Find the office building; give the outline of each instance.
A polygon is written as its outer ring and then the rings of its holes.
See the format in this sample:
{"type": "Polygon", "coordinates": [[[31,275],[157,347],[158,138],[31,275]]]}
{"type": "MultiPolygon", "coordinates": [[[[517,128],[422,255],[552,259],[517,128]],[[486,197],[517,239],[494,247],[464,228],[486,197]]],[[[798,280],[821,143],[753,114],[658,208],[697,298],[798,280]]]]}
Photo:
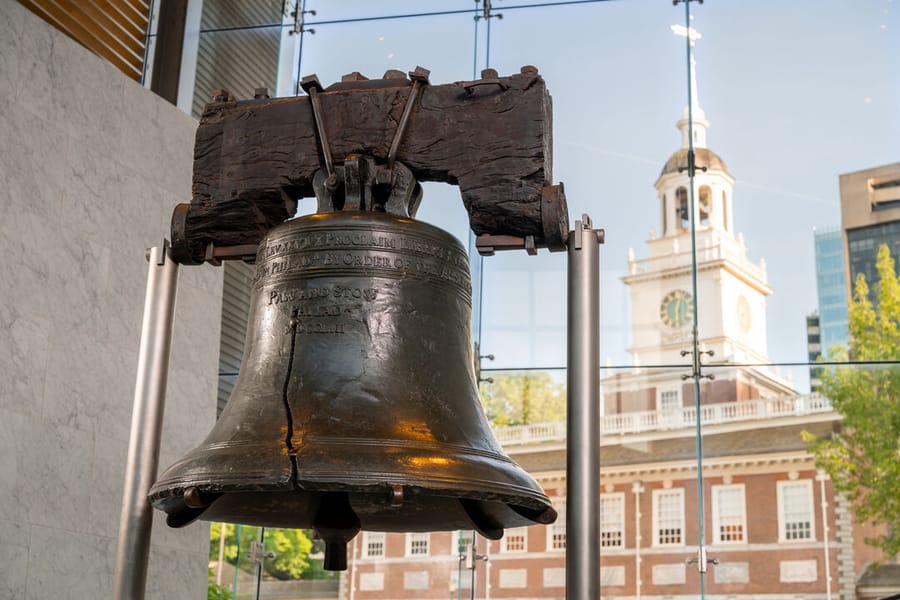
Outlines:
{"type": "Polygon", "coordinates": [[[869,285],[870,299],[875,300],[874,287],[878,280],[875,262],[878,249],[883,243],[888,246],[896,264],[900,266],[900,162],[840,175],[841,224],[846,252],[845,272],[847,279],[848,298],[852,293],[853,285],[858,275],[864,275],[869,285]]]}

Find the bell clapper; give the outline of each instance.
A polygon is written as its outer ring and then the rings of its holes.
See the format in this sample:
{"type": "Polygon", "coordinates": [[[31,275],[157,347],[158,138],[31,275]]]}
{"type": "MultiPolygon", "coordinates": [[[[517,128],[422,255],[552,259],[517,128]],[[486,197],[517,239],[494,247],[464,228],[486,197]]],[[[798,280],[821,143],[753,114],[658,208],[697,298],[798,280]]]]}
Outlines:
{"type": "Polygon", "coordinates": [[[400,507],[404,502],[404,494],[403,485],[391,485],[390,497],[392,507],[400,507]]]}

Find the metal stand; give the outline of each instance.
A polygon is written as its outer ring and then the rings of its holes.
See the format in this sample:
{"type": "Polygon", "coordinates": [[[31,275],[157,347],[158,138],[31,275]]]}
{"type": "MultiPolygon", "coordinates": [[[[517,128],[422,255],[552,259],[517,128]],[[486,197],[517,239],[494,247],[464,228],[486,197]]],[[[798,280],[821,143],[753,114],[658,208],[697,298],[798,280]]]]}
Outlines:
{"type": "Polygon", "coordinates": [[[148,252],[149,266],[128,453],[113,586],[113,600],[143,600],[145,594],[152,521],[152,509],[147,498],[149,490],[157,475],[159,452],[171,342],[178,267],[167,255],[167,244],[163,248],[153,247],[148,252]]]}
{"type": "Polygon", "coordinates": [[[600,419],[599,400],[599,245],[603,240],[603,230],[592,230],[590,218],[585,214],[568,236],[568,298],[567,431],[566,600],[594,600],[599,598],[599,423],[600,419]]]}

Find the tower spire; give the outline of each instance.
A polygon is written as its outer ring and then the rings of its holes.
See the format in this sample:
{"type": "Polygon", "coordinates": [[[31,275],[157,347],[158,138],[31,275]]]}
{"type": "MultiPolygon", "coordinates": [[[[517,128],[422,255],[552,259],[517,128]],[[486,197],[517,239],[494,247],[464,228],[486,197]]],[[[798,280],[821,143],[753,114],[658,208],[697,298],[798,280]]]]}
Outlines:
{"type": "Polygon", "coordinates": [[[688,148],[690,144],[690,137],[693,133],[693,146],[697,148],[706,148],[706,134],[709,123],[706,119],[704,111],[699,105],[696,69],[696,62],[693,49],[697,40],[703,37],[694,27],[687,28],[682,25],[672,25],[671,28],[674,34],[680,36],[688,38],[690,49],[690,74],[689,78],[690,92],[690,110],[693,122],[693,132],[689,130],[689,107],[687,106],[683,109],[681,118],[677,123],[677,127],[682,133],[682,148],[688,148]]]}

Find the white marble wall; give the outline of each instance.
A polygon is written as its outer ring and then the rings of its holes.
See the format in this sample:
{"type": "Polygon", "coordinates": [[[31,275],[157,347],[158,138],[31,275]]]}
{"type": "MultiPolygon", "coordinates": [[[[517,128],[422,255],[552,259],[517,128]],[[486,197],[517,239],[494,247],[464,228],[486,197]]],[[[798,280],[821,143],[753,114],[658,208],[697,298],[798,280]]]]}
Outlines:
{"type": "MultiPolygon", "coordinates": [[[[110,598],[147,267],[143,250],[168,234],[168,219],[175,204],[189,200],[194,121],[41,21],[13,0],[0,0],[0,598],[20,600],[110,598]]],[[[214,419],[222,271],[208,266],[181,269],[161,467],[166,466],[205,437],[214,419]]],[[[205,598],[208,527],[196,524],[185,530],[167,530],[159,513],[155,520],[147,599],[205,598]]]]}

